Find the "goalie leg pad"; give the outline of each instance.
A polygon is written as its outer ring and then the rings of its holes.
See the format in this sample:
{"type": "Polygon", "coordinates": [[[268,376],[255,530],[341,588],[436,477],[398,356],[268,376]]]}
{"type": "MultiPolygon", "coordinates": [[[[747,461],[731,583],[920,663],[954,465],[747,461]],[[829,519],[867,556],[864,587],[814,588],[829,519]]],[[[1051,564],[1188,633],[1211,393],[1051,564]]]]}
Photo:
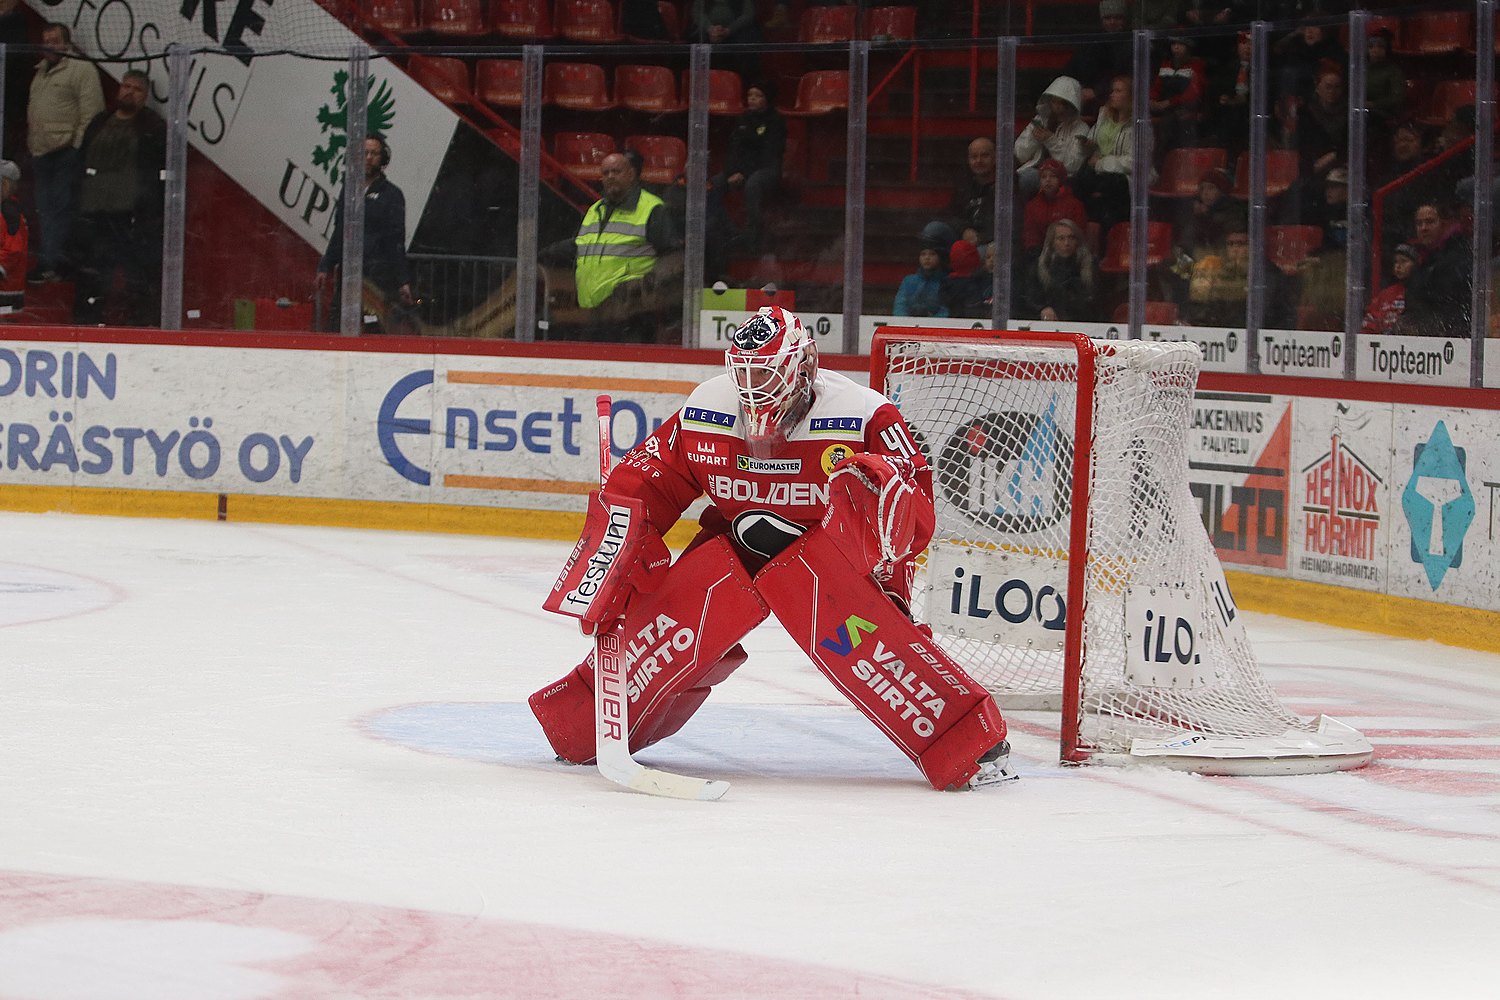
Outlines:
{"type": "Polygon", "coordinates": [[[756,574],[755,583],[773,612],[817,667],[920,768],[936,789],[962,783],[978,771],[977,759],[1005,737],[1005,725],[992,697],[910,620],[871,577],[854,571],[837,537],[817,527],[802,536],[756,574]]]}
{"type": "MultiPolygon", "coordinates": [[[[709,687],[726,677],[746,659],[738,641],[770,614],[728,539],[721,536],[694,547],[675,562],[659,589],[632,601],[625,618],[624,637],[630,705],[630,749],[637,750],[676,732],[706,699],[709,687]]],[[[564,678],[531,696],[529,702],[555,752],[564,759],[581,763],[592,761],[595,752],[592,655],[564,678]]]]}

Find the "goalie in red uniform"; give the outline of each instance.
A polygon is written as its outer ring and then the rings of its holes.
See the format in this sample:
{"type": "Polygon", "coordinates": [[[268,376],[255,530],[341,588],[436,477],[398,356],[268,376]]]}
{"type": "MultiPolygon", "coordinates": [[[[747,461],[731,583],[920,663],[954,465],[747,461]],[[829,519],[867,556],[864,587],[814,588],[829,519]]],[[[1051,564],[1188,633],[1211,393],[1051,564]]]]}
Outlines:
{"type": "MultiPolygon", "coordinates": [[[[907,615],[915,556],[926,547],[934,527],[931,472],[896,407],[882,395],[834,372],[818,370],[816,346],[796,315],[767,306],[740,327],[726,353],[727,372],[700,385],[681,408],[623,460],[589,503],[585,529],[544,607],[579,619],[586,635],[624,618],[632,751],[674,734],[706,700],[712,688],[747,660],[739,639],[773,613],[824,674],[914,762],[937,789],[976,787],[1010,778],[1005,724],[994,701],[907,615]],[[706,493],[710,499],[698,535],[674,563],[661,538],[695,499],[706,493]]],[[[595,753],[592,655],[561,679],[534,694],[528,701],[559,758],[585,764],[595,753]]]]}

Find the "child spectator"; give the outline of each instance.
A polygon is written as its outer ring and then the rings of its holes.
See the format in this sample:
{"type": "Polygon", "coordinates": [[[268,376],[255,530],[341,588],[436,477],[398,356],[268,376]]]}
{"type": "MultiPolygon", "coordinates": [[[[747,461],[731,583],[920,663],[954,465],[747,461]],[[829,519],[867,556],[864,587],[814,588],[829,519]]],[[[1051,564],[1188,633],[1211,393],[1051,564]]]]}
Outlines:
{"type": "Polygon", "coordinates": [[[1207,85],[1207,69],[1203,60],[1192,55],[1194,40],[1184,36],[1175,36],[1170,39],[1169,55],[1160,64],[1150,92],[1150,111],[1161,120],[1155,128],[1161,150],[1180,146],[1195,146],[1207,85]]]}
{"type": "Polygon", "coordinates": [[[993,272],[982,267],[979,252],[973,243],[960,238],[953,243],[949,253],[949,272],[947,278],[947,296],[950,315],[965,318],[985,318],[990,316],[992,310],[989,302],[993,289],[993,272]]]}
{"type": "Polygon", "coordinates": [[[1083,166],[1087,156],[1086,143],[1089,127],[1080,117],[1081,87],[1077,80],[1061,75],[1051,83],[1037,104],[1037,115],[1015,140],[1014,150],[1021,198],[1028,199],[1038,191],[1040,183],[1038,167],[1043,159],[1051,158],[1063,162],[1070,177],[1083,166]]]}
{"type": "Polygon", "coordinates": [[[21,171],[13,161],[0,160],[0,313],[8,314],[23,308],[29,245],[29,235],[26,221],[17,196],[21,171]]]}
{"type": "Polygon", "coordinates": [[[1411,244],[1400,244],[1395,251],[1393,270],[1394,282],[1377,293],[1370,303],[1362,322],[1361,333],[1365,335],[1393,334],[1405,308],[1406,282],[1413,272],[1419,256],[1418,252],[1411,244]]]}
{"type": "Polygon", "coordinates": [[[1377,136],[1384,135],[1387,130],[1404,113],[1407,96],[1407,79],[1401,67],[1391,59],[1392,32],[1382,27],[1370,35],[1367,42],[1366,89],[1365,106],[1370,113],[1373,130],[1377,136]]]}
{"type": "Polygon", "coordinates": [[[1026,272],[1018,310],[1019,318],[1061,321],[1089,322],[1099,320],[1095,308],[1097,293],[1096,273],[1091,253],[1084,243],[1082,229],[1070,219],[1059,219],[1048,228],[1042,253],[1026,272]]]}
{"type": "Polygon", "coordinates": [[[947,300],[945,254],[935,247],[925,244],[918,254],[918,271],[903,278],[896,295],[892,315],[908,317],[946,317],[950,315],[947,300]]]}
{"type": "Polygon", "coordinates": [[[1023,248],[1027,254],[1040,253],[1048,228],[1059,219],[1070,219],[1082,226],[1086,219],[1084,204],[1066,187],[1067,171],[1063,164],[1049,158],[1039,165],[1040,187],[1037,194],[1027,201],[1023,215],[1023,248]]]}

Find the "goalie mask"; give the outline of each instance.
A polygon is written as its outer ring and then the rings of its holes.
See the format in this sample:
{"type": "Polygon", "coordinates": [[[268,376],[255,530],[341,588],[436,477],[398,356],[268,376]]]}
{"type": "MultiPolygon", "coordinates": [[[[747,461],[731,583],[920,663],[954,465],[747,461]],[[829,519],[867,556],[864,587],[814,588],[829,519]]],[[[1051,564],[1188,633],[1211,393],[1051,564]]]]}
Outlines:
{"type": "Polygon", "coordinates": [[[805,417],[811,404],[813,382],[817,372],[817,349],[809,333],[795,315],[779,307],[765,306],[735,331],[726,354],[726,367],[737,392],[745,425],[745,437],[752,455],[759,458],[773,457],[785,443],[787,434],[805,417]]]}

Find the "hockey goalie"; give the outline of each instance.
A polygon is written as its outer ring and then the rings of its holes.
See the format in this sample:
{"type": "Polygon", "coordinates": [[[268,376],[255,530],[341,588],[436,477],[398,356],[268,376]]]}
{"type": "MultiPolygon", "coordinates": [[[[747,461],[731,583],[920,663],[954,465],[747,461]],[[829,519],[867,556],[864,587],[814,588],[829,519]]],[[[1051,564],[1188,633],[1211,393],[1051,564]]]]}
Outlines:
{"type": "MultiPolygon", "coordinates": [[[[766,306],[739,328],[726,352],[727,372],[698,386],[678,412],[620,462],[602,490],[590,495],[584,531],[543,607],[576,618],[589,636],[623,618],[631,751],[677,733],[719,684],[747,660],[740,639],[773,614],[824,675],[942,790],[980,787],[1009,779],[1006,727],[995,701],[907,613],[915,557],[927,546],[934,527],[931,473],[898,409],[882,395],[818,365],[816,346],[798,318],[784,309],[766,306]],[[706,493],[709,500],[694,540],[674,562],[661,538],[696,499],[706,493]]],[[[596,755],[592,654],[565,676],[531,696],[529,703],[559,759],[586,764],[596,755]]]]}

